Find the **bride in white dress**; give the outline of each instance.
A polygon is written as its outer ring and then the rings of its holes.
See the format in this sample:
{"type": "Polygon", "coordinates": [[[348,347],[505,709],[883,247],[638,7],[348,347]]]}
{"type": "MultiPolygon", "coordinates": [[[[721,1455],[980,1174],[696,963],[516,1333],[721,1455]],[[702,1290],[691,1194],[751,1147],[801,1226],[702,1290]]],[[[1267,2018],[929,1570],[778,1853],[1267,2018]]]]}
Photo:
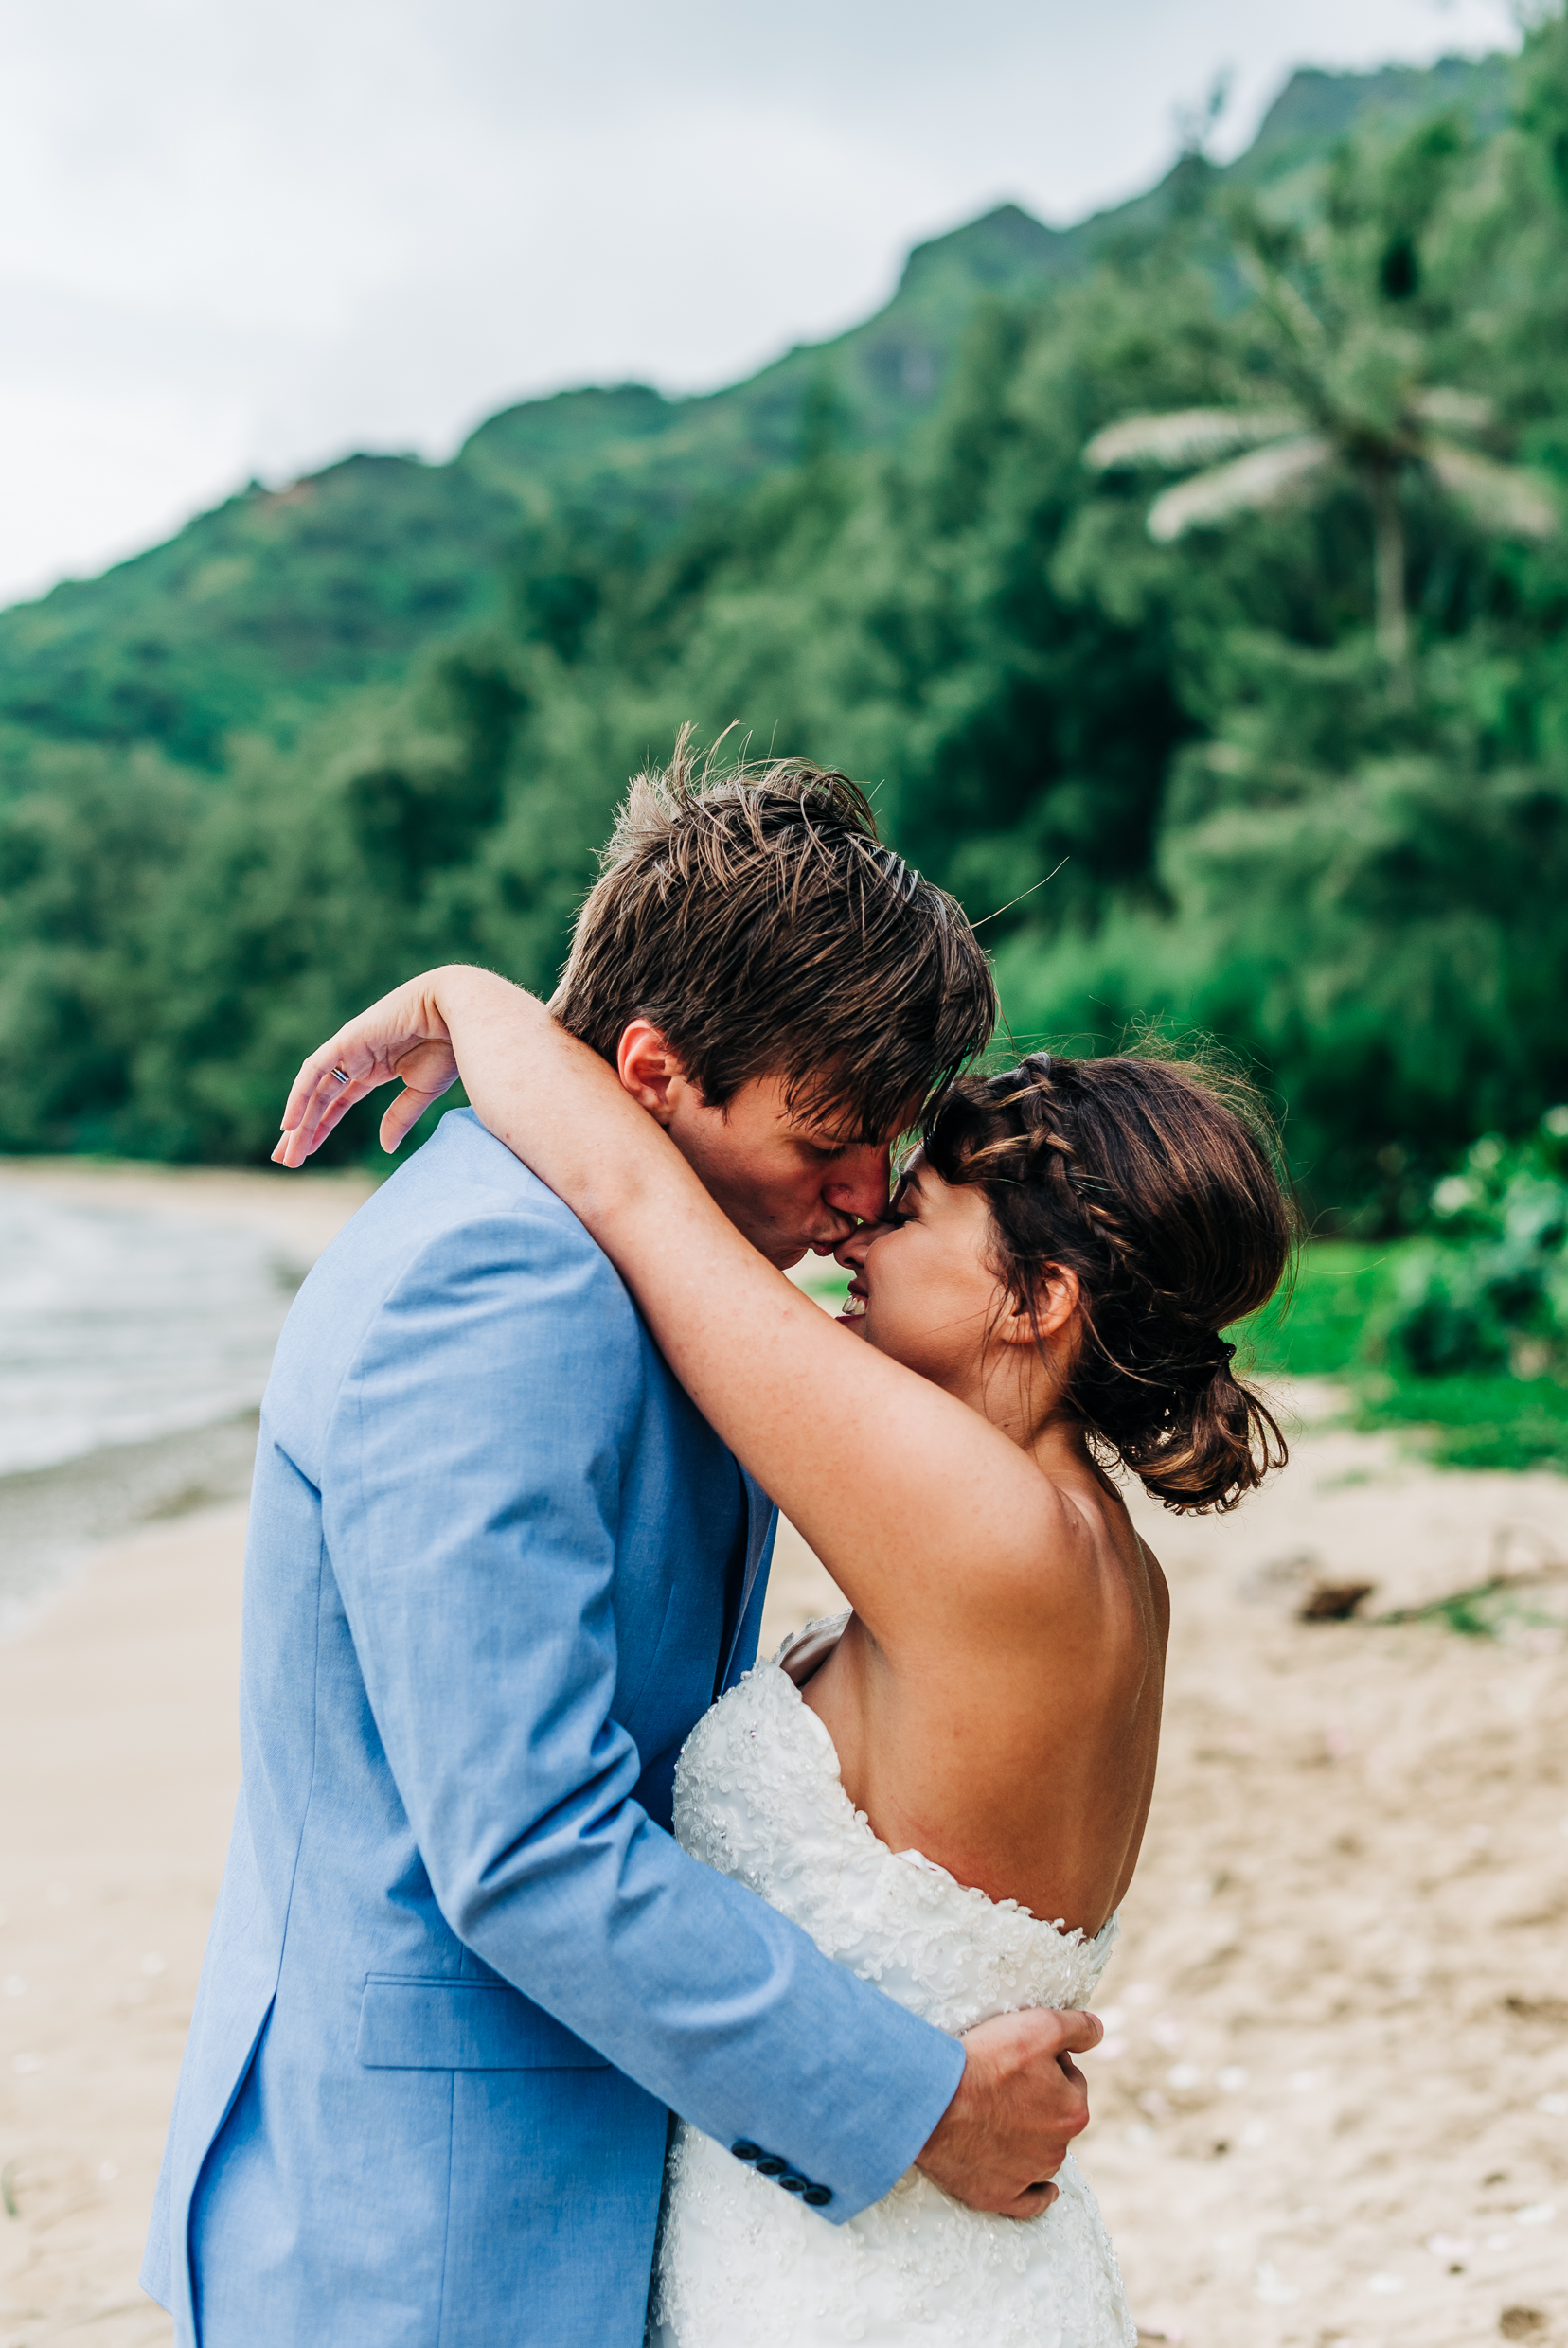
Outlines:
{"type": "MultiPolygon", "coordinates": [[[[861,1227],[836,1253],[853,1272],[849,1306],[837,1327],[735,1230],[665,1134],[601,1058],[556,1026],[542,1005],[487,972],[446,969],[409,983],[346,1028],[300,1072],[279,1156],[298,1165],[353,1097],[399,1074],[407,1083],[382,1129],[390,1147],[458,1068],[480,1117],[570,1204],[622,1273],[670,1364],[704,1415],[803,1533],[852,1603],[849,1613],[799,1634],[718,1702],[688,1737],[675,1783],[675,1830],[686,1849],[793,1917],[826,1952],[948,2032],[1025,2007],[1086,2007],[1108,1958],[1153,1790],[1168,1610],[1165,1581],[1106,1470],[1123,1465],[1172,1509],[1228,1507],[1285,1454],[1266,1405],[1234,1376],[1221,1330],[1273,1293],[1290,1253],[1291,1225],[1263,1114],[1245,1094],[1158,1058],[1030,1059],[1001,1076],[962,1079],[935,1105],[882,1223],[861,1227]]],[[[756,2144],[722,2145],[678,2122],[671,2146],[649,2330],[654,2348],[1130,2348],[1135,2335],[1098,2207],[1073,2160],[1001,2215],[954,2200],[923,2158],[879,2204],[836,2226],[810,2207],[815,2190],[756,2144]]]]}

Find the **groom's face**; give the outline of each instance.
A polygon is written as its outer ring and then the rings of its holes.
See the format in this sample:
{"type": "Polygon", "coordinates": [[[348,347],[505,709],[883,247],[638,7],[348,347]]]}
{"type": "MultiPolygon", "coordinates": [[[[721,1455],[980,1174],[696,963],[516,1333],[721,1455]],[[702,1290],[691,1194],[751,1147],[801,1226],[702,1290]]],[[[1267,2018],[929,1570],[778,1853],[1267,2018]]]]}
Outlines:
{"type": "Polygon", "coordinates": [[[782,1078],[767,1076],[750,1079],[722,1110],[707,1103],[655,1028],[638,1020],[622,1036],[615,1061],[623,1085],[665,1128],[728,1218],[774,1265],[786,1270],[810,1252],[829,1253],[863,1220],[876,1220],[887,1203],[891,1135],[846,1140],[830,1126],[790,1111],[782,1078]]]}

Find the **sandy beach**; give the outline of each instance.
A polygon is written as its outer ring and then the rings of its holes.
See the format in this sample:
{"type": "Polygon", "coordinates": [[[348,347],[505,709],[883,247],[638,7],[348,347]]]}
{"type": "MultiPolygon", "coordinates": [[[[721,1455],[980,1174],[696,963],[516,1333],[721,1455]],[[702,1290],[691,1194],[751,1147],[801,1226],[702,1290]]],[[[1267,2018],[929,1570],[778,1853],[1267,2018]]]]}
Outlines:
{"type": "MultiPolygon", "coordinates": [[[[1307,1426],[1284,1478],[1230,1520],[1176,1521],[1141,1506],[1140,1521],[1173,1582],[1174,1631],[1162,1774],[1144,1859],[1101,2001],[1109,2039],[1092,2062],[1095,2119],[1080,2154],[1105,2206],[1143,2334],[1204,2348],[1448,2348],[1494,2339],[1568,2342],[1568,1688],[1558,1562],[1568,1559],[1568,1479],[1433,1473],[1393,1441],[1307,1426]],[[1523,1574],[1504,1638],[1462,1638],[1439,1622],[1301,1621],[1315,1586],[1373,1583],[1366,1618],[1478,1585],[1500,1569],[1523,1574]]],[[[0,1766],[9,1793],[0,1868],[0,2348],[90,2339],[105,2348],[153,2348],[169,2326],[135,2286],[140,2246],[234,1798],[241,1505],[144,1525],[107,1546],[0,1648],[0,1766]]],[[[358,1195],[252,1176],[0,1169],[0,1181],[132,1182],[196,1215],[265,1215],[306,1257],[330,1236],[358,1195]]],[[[766,1640],[835,1603],[831,1583],[786,1527],[771,1595],[766,1640]]]]}

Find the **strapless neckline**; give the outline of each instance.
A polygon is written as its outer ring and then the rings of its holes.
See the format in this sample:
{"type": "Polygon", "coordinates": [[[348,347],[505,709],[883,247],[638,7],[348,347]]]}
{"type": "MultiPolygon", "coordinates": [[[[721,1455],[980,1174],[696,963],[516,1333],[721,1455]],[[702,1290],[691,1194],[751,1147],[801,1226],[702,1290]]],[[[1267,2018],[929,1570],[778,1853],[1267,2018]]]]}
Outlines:
{"type": "Polygon", "coordinates": [[[829,1763],[846,1810],[880,1852],[890,1859],[926,1870],[963,1895],[983,1899],[992,1908],[1020,1916],[1093,1953],[1103,1941],[1107,1954],[1118,1930],[1114,1912],[1096,1935],[1086,1935],[1080,1926],[1068,1930],[1064,1917],[1042,1920],[1027,1905],[1010,1898],[995,1899],[976,1887],[967,1886],[937,1861],[914,1846],[896,1852],[876,1831],[866,1813],[856,1805],[843,1785],[841,1763],[829,1731],[804,1699],[804,1689],[839,1643],[853,1614],[847,1608],[833,1617],[815,1618],[785,1639],[769,1664],[757,1664],[757,1670],[776,1669],[793,1689],[802,1718],[820,1738],[823,1760],[829,1763]]]}

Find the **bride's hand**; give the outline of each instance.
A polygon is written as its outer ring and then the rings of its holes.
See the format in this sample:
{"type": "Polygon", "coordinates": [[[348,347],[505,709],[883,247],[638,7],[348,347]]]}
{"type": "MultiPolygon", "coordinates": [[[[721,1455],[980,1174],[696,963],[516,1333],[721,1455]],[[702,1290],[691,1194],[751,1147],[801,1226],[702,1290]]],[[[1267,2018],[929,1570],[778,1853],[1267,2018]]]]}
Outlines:
{"type": "Polygon", "coordinates": [[[401,1080],[403,1088],[385,1112],[380,1130],[381,1146],[388,1152],[395,1150],[422,1112],[455,1082],[459,1071],[446,1024],[436,1001],[436,984],[441,974],[433,970],[402,984],[343,1026],[304,1061],[292,1088],[282,1120],[282,1137],[272,1154],[275,1163],[297,1169],[335,1128],[349,1108],[379,1086],[401,1080]]]}

